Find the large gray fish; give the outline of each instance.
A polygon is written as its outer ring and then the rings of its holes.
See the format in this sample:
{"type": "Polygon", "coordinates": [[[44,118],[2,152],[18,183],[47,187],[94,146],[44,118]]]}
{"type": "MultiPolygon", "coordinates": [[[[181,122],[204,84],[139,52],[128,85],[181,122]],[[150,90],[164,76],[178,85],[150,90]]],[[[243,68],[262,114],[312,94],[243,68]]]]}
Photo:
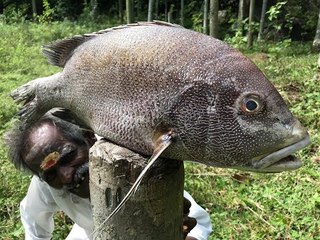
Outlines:
{"type": "Polygon", "coordinates": [[[290,155],[294,152],[307,146],[310,142],[309,134],[292,115],[281,97],[275,88],[252,62],[238,51],[219,40],[178,26],[159,22],[123,26],[61,40],[44,47],[44,52],[51,64],[63,67],[62,71],[52,76],[36,79],[16,89],[12,94],[14,100],[25,102],[20,114],[25,128],[33,123],[49,110],[55,107],[66,108],[96,133],[118,144],[144,155],[160,155],[172,159],[196,161],[212,166],[241,169],[260,172],[276,172],[295,169],[301,166],[301,161],[290,155]]]}

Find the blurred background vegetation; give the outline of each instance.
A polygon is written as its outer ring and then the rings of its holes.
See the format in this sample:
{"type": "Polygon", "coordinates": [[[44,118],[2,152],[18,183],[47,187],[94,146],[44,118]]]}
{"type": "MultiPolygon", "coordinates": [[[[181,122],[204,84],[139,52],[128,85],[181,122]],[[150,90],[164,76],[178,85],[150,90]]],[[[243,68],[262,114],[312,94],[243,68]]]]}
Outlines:
{"type": "Polygon", "coordinates": [[[231,0],[227,1],[211,0],[198,1],[186,0],[89,0],[3,0],[0,4],[0,22],[8,24],[26,22],[30,21],[40,23],[48,23],[56,21],[69,21],[86,24],[92,24],[101,23],[105,25],[112,25],[140,21],[153,20],[155,19],[177,23],[189,28],[207,33],[222,39],[234,37],[247,36],[248,30],[259,36],[259,40],[270,40],[277,41],[285,39],[290,39],[294,41],[304,41],[313,40],[315,34],[319,12],[317,0],[292,0],[288,1],[266,0],[231,0]]]}
{"type": "MultiPolygon", "coordinates": [[[[173,22],[194,30],[217,37],[239,49],[256,63],[276,86],[292,111],[309,130],[312,138],[311,146],[297,153],[305,164],[299,170],[277,174],[258,174],[208,167],[203,165],[187,163],[185,187],[210,214],[214,229],[211,239],[320,239],[320,87],[318,59],[320,27],[318,23],[319,2],[315,0],[266,1],[242,0],[219,1],[215,0],[196,1],[188,0],[171,1],[167,0],[146,0],[142,1],[130,0],[68,0],[2,0],[0,6],[0,138],[13,122],[17,108],[9,96],[10,91],[22,84],[37,77],[50,75],[61,70],[48,64],[41,53],[41,46],[55,40],[78,34],[91,32],[129,22],[144,21],[152,19],[173,22]]],[[[17,172],[8,160],[0,139],[0,239],[23,239],[23,230],[19,218],[19,203],[25,195],[30,180],[30,176],[17,172]]],[[[56,228],[53,239],[64,239],[70,228],[71,221],[62,213],[57,213],[56,218],[56,228]]]]}

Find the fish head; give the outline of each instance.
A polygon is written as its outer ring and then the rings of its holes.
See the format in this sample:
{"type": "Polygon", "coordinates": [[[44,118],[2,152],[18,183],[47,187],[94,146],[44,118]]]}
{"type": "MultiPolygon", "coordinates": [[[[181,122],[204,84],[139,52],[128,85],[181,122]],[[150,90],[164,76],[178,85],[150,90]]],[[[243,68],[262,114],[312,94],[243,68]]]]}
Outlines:
{"type": "Polygon", "coordinates": [[[306,130],[292,114],[277,90],[265,76],[251,61],[244,57],[236,54],[233,59],[229,57],[226,62],[221,61],[219,66],[215,65],[213,74],[207,74],[207,78],[194,82],[183,89],[180,93],[171,112],[174,126],[178,134],[180,143],[184,152],[190,160],[217,167],[239,169],[258,172],[278,172],[297,169],[302,165],[300,160],[290,154],[301,149],[310,144],[310,138],[306,130]]]}

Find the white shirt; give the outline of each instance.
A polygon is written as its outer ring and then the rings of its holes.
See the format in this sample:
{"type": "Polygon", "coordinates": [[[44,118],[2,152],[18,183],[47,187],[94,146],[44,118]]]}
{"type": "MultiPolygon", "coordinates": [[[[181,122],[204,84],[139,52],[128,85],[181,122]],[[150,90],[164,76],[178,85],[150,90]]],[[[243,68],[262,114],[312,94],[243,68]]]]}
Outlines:
{"type": "MultiPolygon", "coordinates": [[[[90,235],[93,231],[92,209],[89,199],[85,199],[64,190],[58,190],[51,187],[45,182],[40,180],[37,176],[33,176],[28,190],[27,194],[20,204],[20,210],[21,218],[25,231],[25,240],[40,240],[51,239],[52,233],[54,229],[53,214],[57,211],[62,211],[74,221],[75,223],[66,240],[88,240],[90,235]]],[[[200,240],[207,240],[212,230],[209,214],[197,204],[191,196],[184,190],[184,195],[191,203],[190,212],[189,216],[196,218],[197,224],[188,235],[200,240]]]]}

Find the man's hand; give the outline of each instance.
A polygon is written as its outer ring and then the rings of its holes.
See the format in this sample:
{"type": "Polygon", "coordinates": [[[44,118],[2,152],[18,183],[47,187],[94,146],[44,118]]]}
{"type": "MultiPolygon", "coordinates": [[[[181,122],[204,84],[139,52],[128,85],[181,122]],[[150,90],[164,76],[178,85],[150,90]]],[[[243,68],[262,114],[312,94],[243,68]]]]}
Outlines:
{"type": "Polygon", "coordinates": [[[188,199],[184,198],[184,203],[183,226],[183,231],[185,239],[186,240],[198,240],[192,237],[188,237],[187,234],[196,226],[197,222],[195,218],[192,218],[188,216],[191,205],[190,201],[188,199]]]}

